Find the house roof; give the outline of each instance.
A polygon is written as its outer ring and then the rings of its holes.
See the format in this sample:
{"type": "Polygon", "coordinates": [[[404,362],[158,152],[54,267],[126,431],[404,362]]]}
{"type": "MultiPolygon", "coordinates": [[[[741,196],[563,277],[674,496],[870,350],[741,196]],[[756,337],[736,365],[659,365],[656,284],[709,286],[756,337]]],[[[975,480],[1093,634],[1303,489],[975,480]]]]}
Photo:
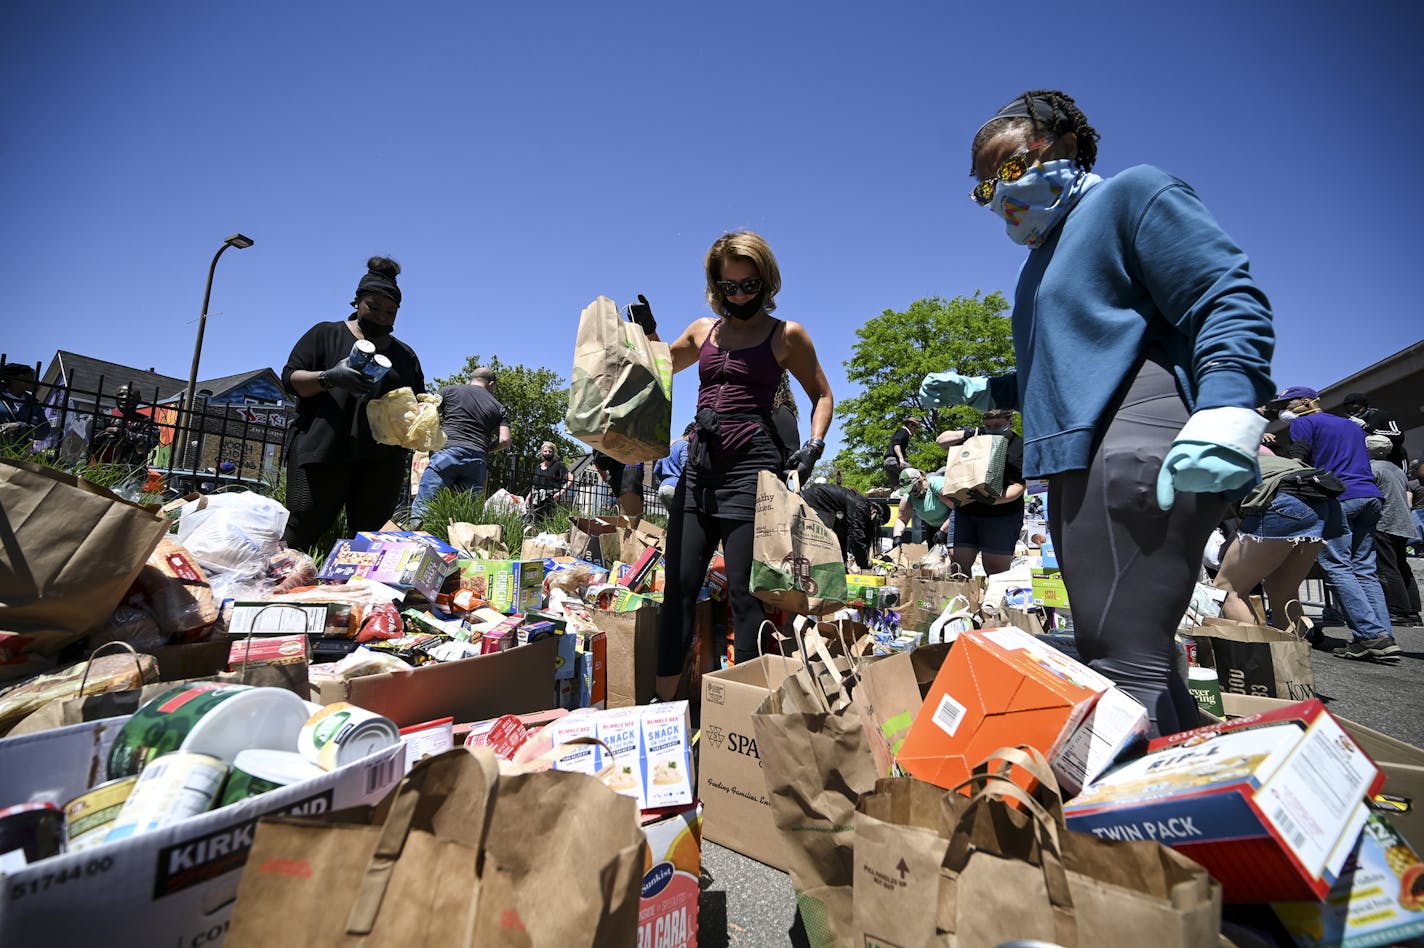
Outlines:
{"type": "MultiPolygon", "coordinates": [[[[144,370],[64,350],[58,350],[40,380],[44,385],[57,381],[62,369],[66,384],[84,401],[97,391],[103,399],[113,397],[119,387],[130,383],[137,384],[143,403],[163,402],[181,398],[186,390],[187,380],[161,374],[152,369],[144,370]]],[[[280,388],[280,380],[272,369],[264,367],[236,374],[197,382],[197,391],[208,390],[215,398],[256,378],[265,375],[280,388]]]]}

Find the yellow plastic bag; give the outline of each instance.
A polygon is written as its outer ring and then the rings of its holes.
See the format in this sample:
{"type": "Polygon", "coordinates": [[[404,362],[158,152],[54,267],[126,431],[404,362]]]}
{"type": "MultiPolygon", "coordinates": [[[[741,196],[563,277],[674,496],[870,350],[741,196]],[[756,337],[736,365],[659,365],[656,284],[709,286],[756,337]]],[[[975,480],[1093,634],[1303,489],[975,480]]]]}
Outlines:
{"type": "Polygon", "coordinates": [[[436,451],[446,444],[447,438],[440,426],[439,409],[441,398],[437,395],[423,394],[416,396],[410,387],[402,387],[368,403],[367,412],[373,436],[378,443],[402,446],[411,450],[436,451]]]}

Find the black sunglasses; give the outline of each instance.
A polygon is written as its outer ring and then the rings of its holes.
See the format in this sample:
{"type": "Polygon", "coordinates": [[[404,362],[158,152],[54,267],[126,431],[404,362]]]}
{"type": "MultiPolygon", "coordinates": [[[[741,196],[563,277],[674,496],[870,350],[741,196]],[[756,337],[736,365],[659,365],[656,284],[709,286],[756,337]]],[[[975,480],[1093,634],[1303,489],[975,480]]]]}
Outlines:
{"type": "Polygon", "coordinates": [[[763,284],[762,278],[749,278],[739,282],[733,281],[717,281],[716,285],[721,293],[726,297],[739,294],[753,295],[759,292],[763,284]]]}

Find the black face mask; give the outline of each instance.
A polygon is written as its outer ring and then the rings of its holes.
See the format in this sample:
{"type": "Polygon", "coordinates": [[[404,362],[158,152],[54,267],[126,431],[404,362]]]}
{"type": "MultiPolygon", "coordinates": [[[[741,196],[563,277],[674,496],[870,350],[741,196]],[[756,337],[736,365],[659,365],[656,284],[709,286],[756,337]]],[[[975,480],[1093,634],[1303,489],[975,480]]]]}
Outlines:
{"type": "Polygon", "coordinates": [[[763,289],[751,300],[745,303],[739,304],[734,303],[727,299],[723,300],[724,308],[731,317],[744,321],[753,317],[761,310],[765,295],[765,289],[763,289]]]}
{"type": "Polygon", "coordinates": [[[363,318],[357,317],[357,323],[364,338],[372,340],[390,335],[393,331],[393,327],[375,323],[363,318]]]}

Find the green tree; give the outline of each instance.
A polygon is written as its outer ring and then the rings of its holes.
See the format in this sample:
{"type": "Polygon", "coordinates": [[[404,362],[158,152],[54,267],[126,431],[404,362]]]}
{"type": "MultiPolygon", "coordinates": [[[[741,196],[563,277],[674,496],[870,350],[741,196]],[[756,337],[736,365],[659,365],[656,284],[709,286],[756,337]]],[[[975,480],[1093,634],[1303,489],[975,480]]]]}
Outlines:
{"type": "MultiPolygon", "coordinates": [[[[508,412],[512,442],[507,454],[524,471],[536,462],[539,445],[544,441],[552,441],[557,447],[561,458],[567,463],[587,452],[587,448],[566,436],[563,426],[568,398],[568,384],[559,374],[548,368],[505,364],[496,355],[485,361],[478,354],[468,357],[463,368],[450,376],[428,383],[429,390],[437,393],[443,386],[467,384],[475,368],[483,366],[493,369],[498,377],[494,394],[508,412]]],[[[491,463],[487,493],[510,485],[510,463],[496,454],[491,463]]],[[[515,484],[520,490],[528,485],[515,484]]]]}
{"type": "Polygon", "coordinates": [[[950,409],[923,410],[917,396],[920,383],[928,373],[953,369],[966,375],[998,375],[1012,368],[1014,359],[1007,299],[998,291],[982,297],[977,291],[973,297],[929,298],[916,301],[905,311],[886,310],[855,330],[858,338],[845,365],[848,380],[861,386],[861,394],[837,402],[836,419],[844,435],[845,447],[837,454],[834,464],[842,469],[847,485],[862,490],[884,486],[883,457],[891,436],[908,415],[921,418],[922,428],[907,453],[912,465],[931,470],[944,464],[945,452],[935,444],[936,434],[948,428],[978,424],[982,413],[963,406],[950,409]]]}

